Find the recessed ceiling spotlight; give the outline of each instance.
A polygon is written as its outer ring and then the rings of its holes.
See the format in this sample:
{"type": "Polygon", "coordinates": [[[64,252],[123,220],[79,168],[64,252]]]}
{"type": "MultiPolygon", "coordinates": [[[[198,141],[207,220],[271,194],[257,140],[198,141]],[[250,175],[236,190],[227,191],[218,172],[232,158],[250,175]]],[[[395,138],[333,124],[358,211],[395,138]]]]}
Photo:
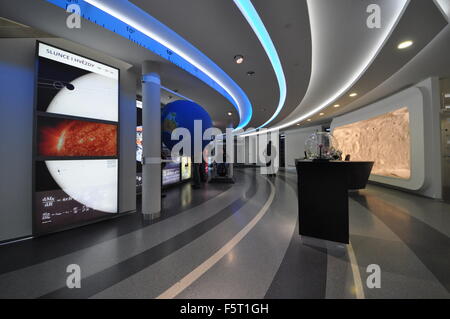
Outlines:
{"type": "Polygon", "coordinates": [[[298,126],[300,126],[300,123],[295,124],[298,126]]]}
{"type": "Polygon", "coordinates": [[[228,112],[228,115],[231,116],[234,114],[232,112],[228,112]]]}
{"type": "Polygon", "coordinates": [[[352,97],[356,97],[358,94],[354,92],[355,93],[352,93],[348,96],[352,97]]]}
{"type": "Polygon", "coordinates": [[[404,49],[405,49],[413,45],[413,41],[410,40],[404,41],[398,44],[397,48],[401,50],[404,49]]]}
{"type": "Polygon", "coordinates": [[[234,56],[234,59],[237,64],[240,64],[244,62],[244,57],[241,55],[238,55],[234,56]]]}
{"type": "Polygon", "coordinates": [[[334,108],[336,108],[340,107],[340,104],[336,104],[335,103],[334,108]]]}
{"type": "Polygon", "coordinates": [[[320,115],[321,116],[322,116],[326,114],[322,112],[318,114],[320,115]]]}
{"type": "Polygon", "coordinates": [[[311,122],[313,120],[311,119],[307,119],[308,122],[311,122]]]}
{"type": "Polygon", "coordinates": [[[248,70],[247,75],[252,76],[256,73],[253,71],[249,71],[248,70]]]}

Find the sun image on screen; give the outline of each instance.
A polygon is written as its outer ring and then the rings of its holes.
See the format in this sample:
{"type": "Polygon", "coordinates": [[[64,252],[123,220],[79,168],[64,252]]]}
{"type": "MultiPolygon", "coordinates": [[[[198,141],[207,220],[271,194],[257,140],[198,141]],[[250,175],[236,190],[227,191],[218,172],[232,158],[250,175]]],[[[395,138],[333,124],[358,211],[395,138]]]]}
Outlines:
{"type": "Polygon", "coordinates": [[[176,183],[180,182],[180,163],[178,162],[172,162],[170,163],[166,163],[166,164],[162,171],[162,184],[165,186],[176,183]]]}
{"type": "Polygon", "coordinates": [[[57,118],[40,116],[38,119],[38,156],[59,157],[107,157],[117,156],[117,124],[108,124],[77,120],[72,120],[57,118]]]}
{"type": "Polygon", "coordinates": [[[352,161],[374,161],[375,163],[371,174],[395,178],[408,179],[411,177],[410,141],[409,114],[408,108],[405,107],[400,109],[372,118],[335,128],[333,133],[344,156],[349,154],[352,161]]]}
{"type": "Polygon", "coordinates": [[[38,86],[37,105],[37,110],[43,112],[117,122],[119,109],[119,71],[116,69],[103,64],[51,46],[39,42],[38,86]]]}
{"type": "Polygon", "coordinates": [[[79,223],[84,223],[97,218],[106,217],[118,212],[117,197],[118,177],[117,173],[118,159],[97,160],[58,160],[36,161],[36,170],[34,208],[35,229],[39,234],[58,230],[79,223]]]}

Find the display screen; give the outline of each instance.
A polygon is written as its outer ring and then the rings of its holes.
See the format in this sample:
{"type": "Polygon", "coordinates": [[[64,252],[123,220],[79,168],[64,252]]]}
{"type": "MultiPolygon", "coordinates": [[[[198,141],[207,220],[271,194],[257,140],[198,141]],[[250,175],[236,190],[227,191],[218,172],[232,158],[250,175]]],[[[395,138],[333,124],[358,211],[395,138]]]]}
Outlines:
{"type": "Polygon", "coordinates": [[[74,116],[92,119],[96,119],[114,122],[118,122],[119,100],[119,70],[100,63],[39,42],[38,57],[38,78],[37,111],[58,114],[74,116]]]}
{"type": "Polygon", "coordinates": [[[136,184],[137,192],[140,193],[142,188],[142,163],[143,149],[142,140],[143,142],[142,133],[142,126],[138,126],[136,129],[136,173],[137,171],[136,178],[136,184]]]}
{"type": "Polygon", "coordinates": [[[165,163],[165,167],[162,170],[162,182],[163,186],[165,186],[179,182],[180,182],[180,163],[175,162],[171,162],[169,163],[165,163]]]}
{"type": "Polygon", "coordinates": [[[34,234],[42,234],[52,232],[86,223],[99,218],[109,216],[118,212],[118,169],[119,165],[118,154],[119,90],[119,70],[81,56],[38,42],[38,48],[35,147],[34,168],[34,234]]]}
{"type": "Polygon", "coordinates": [[[143,142],[143,137],[142,126],[138,126],[136,129],[136,161],[140,163],[142,163],[143,147],[142,140],[143,142]]]}
{"type": "Polygon", "coordinates": [[[409,111],[406,107],[365,120],[334,128],[333,135],[338,142],[338,146],[342,151],[344,156],[349,154],[352,161],[375,161],[374,166],[372,170],[372,174],[388,177],[404,179],[409,179],[411,176],[411,164],[410,151],[411,149],[409,111]]]}
{"type": "Polygon", "coordinates": [[[37,123],[37,130],[38,156],[60,157],[112,157],[117,156],[117,125],[86,121],[51,117],[42,116],[38,116],[37,123]]]}
{"type": "Polygon", "coordinates": [[[183,156],[181,159],[181,174],[182,180],[186,180],[191,178],[192,176],[192,164],[191,159],[192,158],[183,156]]]}

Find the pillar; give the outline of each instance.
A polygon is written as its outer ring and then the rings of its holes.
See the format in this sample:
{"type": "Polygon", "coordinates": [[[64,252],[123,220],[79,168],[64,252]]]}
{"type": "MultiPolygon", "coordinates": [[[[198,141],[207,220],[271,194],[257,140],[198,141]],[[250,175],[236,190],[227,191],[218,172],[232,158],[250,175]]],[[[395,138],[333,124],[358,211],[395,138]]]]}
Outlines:
{"type": "Polygon", "coordinates": [[[161,110],[160,93],[161,85],[159,71],[159,66],[156,62],[150,61],[145,61],[142,66],[142,98],[143,144],[142,192],[142,213],[144,217],[152,219],[160,216],[161,208],[161,110]]]}

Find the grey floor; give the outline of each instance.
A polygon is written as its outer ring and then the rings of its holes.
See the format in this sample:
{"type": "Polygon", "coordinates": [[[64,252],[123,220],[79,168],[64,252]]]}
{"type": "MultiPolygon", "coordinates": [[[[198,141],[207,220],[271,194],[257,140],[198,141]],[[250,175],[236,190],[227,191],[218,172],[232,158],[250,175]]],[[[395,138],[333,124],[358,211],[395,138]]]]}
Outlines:
{"type": "Polygon", "coordinates": [[[450,205],[405,193],[371,185],[367,189],[351,194],[349,201],[351,242],[349,246],[299,237],[298,232],[298,216],[295,173],[289,170],[280,172],[276,178],[267,178],[253,169],[243,169],[236,172],[236,183],[232,187],[212,184],[203,189],[193,190],[189,187],[168,192],[166,210],[160,220],[150,223],[142,222],[136,214],[62,233],[0,247],[0,298],[154,298],[159,297],[182,298],[450,298],[450,205]],[[66,267],[71,264],[80,264],[82,274],[81,289],[66,288],[66,267]],[[369,288],[366,283],[371,274],[367,270],[368,265],[377,265],[380,269],[380,288],[369,288]]]}

